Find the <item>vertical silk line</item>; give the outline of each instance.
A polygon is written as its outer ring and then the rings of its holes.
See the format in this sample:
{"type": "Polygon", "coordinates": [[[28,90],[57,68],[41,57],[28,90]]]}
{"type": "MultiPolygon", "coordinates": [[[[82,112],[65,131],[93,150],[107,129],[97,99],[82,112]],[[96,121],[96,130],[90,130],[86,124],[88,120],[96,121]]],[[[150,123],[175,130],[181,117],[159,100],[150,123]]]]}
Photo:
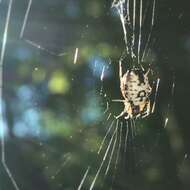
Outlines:
{"type": "MultiPolygon", "coordinates": [[[[117,128],[117,126],[112,136],[108,145],[105,153],[100,166],[99,167],[95,176],[93,180],[89,189],[90,190],[92,190],[94,187],[96,181],[100,173],[106,159],[108,155],[108,153],[112,144],[113,138],[116,134],[117,128]]],[[[116,125],[118,125],[118,120],[117,123],[116,125]]]]}
{"type": "Polygon", "coordinates": [[[135,37],[136,39],[135,34],[136,19],[136,0],[133,0],[133,27],[132,31],[133,29],[132,40],[132,44],[131,48],[132,54],[132,58],[136,57],[135,56],[134,50],[135,46],[135,37]]]}
{"type": "Polygon", "coordinates": [[[81,181],[79,186],[78,186],[77,190],[81,190],[82,187],[87,176],[89,172],[90,168],[89,166],[87,169],[88,170],[86,170],[84,175],[81,181]]]}
{"type": "Polygon", "coordinates": [[[26,25],[28,18],[29,13],[31,8],[32,2],[32,0],[29,0],[28,4],[24,18],[23,23],[20,34],[20,38],[22,38],[25,30],[26,25]]]}
{"type": "Polygon", "coordinates": [[[142,4],[142,0],[140,0],[140,12],[139,27],[139,35],[138,50],[138,64],[140,64],[140,51],[141,45],[142,31],[142,11],[143,5],[142,4]]]}
{"type": "Polygon", "coordinates": [[[110,168],[111,162],[113,158],[114,152],[116,149],[116,145],[118,137],[118,123],[117,121],[116,129],[116,133],[114,142],[111,153],[110,157],[106,170],[105,175],[107,175],[110,168]]]}
{"type": "Polygon", "coordinates": [[[153,1],[152,14],[151,26],[150,30],[146,44],[144,50],[141,61],[143,62],[145,58],[147,50],[148,50],[148,48],[151,38],[153,27],[154,26],[155,14],[156,0],[153,1]]]}
{"type": "Polygon", "coordinates": [[[79,48],[77,48],[75,49],[74,60],[74,64],[76,64],[78,59],[78,56],[79,48]]]}
{"type": "Polygon", "coordinates": [[[98,153],[99,155],[101,151],[106,139],[112,128],[115,121],[116,120],[113,120],[106,133],[102,141],[98,151],[98,153]]]}
{"type": "Polygon", "coordinates": [[[5,27],[4,31],[2,44],[0,58],[0,78],[1,76],[0,81],[0,96],[1,100],[0,101],[1,101],[0,108],[0,120],[1,124],[0,127],[2,131],[1,134],[2,134],[2,138],[1,142],[2,146],[2,162],[5,162],[5,157],[4,136],[3,118],[3,110],[2,105],[3,101],[2,96],[3,77],[3,63],[5,54],[5,50],[7,41],[7,37],[9,24],[11,11],[12,7],[12,0],[10,0],[9,3],[8,11],[7,14],[6,18],[5,27]]]}
{"type": "Polygon", "coordinates": [[[128,0],[127,3],[127,18],[130,25],[130,0],[128,0]]]}
{"type": "Polygon", "coordinates": [[[128,47],[127,32],[125,25],[125,20],[124,11],[123,2],[120,1],[119,4],[119,11],[120,19],[121,21],[124,34],[124,39],[126,47],[127,53],[129,51],[128,47]]]}
{"type": "Polygon", "coordinates": [[[18,190],[19,190],[19,188],[13,176],[6,163],[5,152],[5,141],[4,132],[3,117],[3,113],[2,102],[3,102],[2,98],[2,94],[3,76],[3,65],[5,53],[6,46],[7,42],[7,38],[9,25],[11,12],[12,8],[13,0],[10,0],[9,2],[8,9],[6,17],[4,33],[3,34],[3,38],[1,50],[0,59],[0,93],[1,102],[0,107],[0,126],[2,135],[1,142],[1,161],[4,168],[15,189],[18,190]]]}
{"type": "Polygon", "coordinates": [[[128,121],[126,121],[126,132],[125,136],[124,149],[124,153],[128,152],[127,151],[127,144],[128,140],[129,126],[128,121]]]}

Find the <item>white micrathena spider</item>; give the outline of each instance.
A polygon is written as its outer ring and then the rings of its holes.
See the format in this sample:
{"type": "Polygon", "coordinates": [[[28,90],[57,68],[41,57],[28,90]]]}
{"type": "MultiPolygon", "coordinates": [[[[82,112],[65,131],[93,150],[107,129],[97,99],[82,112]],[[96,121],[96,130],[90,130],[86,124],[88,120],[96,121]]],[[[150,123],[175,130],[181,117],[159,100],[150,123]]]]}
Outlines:
{"type": "Polygon", "coordinates": [[[127,72],[123,74],[122,63],[120,59],[119,64],[119,68],[120,88],[121,92],[124,99],[122,100],[114,100],[112,101],[119,102],[123,102],[124,104],[124,110],[115,118],[117,119],[124,116],[125,119],[133,118],[144,117],[148,116],[151,112],[150,100],[150,96],[152,91],[151,85],[150,87],[148,76],[150,70],[149,68],[147,72],[145,72],[141,69],[134,68],[134,69],[127,70],[127,72]]]}

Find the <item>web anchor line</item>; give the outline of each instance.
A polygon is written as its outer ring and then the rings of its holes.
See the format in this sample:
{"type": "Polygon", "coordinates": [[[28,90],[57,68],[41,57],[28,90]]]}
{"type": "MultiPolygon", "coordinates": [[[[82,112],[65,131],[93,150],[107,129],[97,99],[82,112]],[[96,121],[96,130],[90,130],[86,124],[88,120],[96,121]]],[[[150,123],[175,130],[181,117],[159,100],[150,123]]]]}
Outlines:
{"type": "Polygon", "coordinates": [[[11,181],[11,182],[16,190],[20,190],[15,179],[12,174],[6,162],[5,147],[5,133],[4,129],[3,114],[3,110],[2,106],[3,100],[2,94],[3,76],[3,68],[5,52],[6,48],[8,32],[9,27],[10,19],[12,8],[13,0],[9,0],[8,8],[6,17],[5,26],[4,30],[2,43],[0,57],[0,93],[1,104],[0,105],[0,120],[1,138],[1,160],[3,167],[5,170],[8,176],[11,181]]]}
{"type": "MultiPolygon", "coordinates": [[[[20,33],[19,38],[21,39],[28,44],[32,46],[49,54],[53,56],[61,57],[66,55],[68,53],[63,52],[57,53],[48,49],[33,41],[29,39],[25,39],[24,36],[24,35],[26,28],[28,20],[28,19],[31,9],[33,1],[34,0],[29,0],[28,3],[24,17],[20,33]]],[[[77,52],[77,54],[75,51],[74,60],[74,64],[76,64],[78,53],[78,48],[76,48],[77,52]]]]}

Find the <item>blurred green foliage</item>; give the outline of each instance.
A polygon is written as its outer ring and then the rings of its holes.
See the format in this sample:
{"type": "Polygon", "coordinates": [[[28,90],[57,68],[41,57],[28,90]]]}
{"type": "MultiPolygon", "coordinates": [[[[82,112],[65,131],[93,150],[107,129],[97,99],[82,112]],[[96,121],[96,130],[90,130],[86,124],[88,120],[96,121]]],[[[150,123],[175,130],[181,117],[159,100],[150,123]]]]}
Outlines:
{"type": "MultiPolygon", "coordinates": [[[[89,189],[109,143],[111,134],[106,142],[99,156],[97,153],[106,132],[113,118],[107,121],[108,113],[104,114],[107,100],[117,114],[121,111],[122,105],[112,104],[111,100],[120,97],[118,74],[118,60],[124,50],[123,34],[119,18],[111,7],[111,1],[101,0],[68,0],[64,1],[56,0],[49,0],[33,1],[22,40],[19,36],[28,2],[24,0],[14,0],[3,69],[3,88],[4,112],[7,129],[5,149],[7,163],[18,185],[21,190],[76,190],[86,170],[90,165],[90,172],[86,179],[82,189],[89,189]],[[105,82],[100,80],[101,72],[104,66],[109,68],[105,75],[105,82]],[[73,64],[76,47],[79,49],[77,63],[73,64]],[[30,45],[26,40],[34,41],[38,47],[30,45]],[[103,86],[108,96],[101,96],[103,86]]],[[[133,190],[166,190],[170,189],[177,190],[190,189],[190,153],[189,148],[190,144],[189,113],[189,77],[190,69],[189,65],[190,41],[189,9],[190,3],[186,1],[168,0],[164,1],[160,0],[157,4],[156,11],[156,23],[153,35],[155,42],[152,48],[156,58],[153,69],[157,70],[161,79],[161,83],[159,91],[155,114],[143,120],[136,122],[136,138],[129,137],[128,152],[124,152],[124,145],[123,141],[117,170],[112,162],[108,175],[100,174],[94,189],[133,190]],[[176,86],[174,96],[171,96],[171,89],[173,78],[176,86]],[[168,117],[168,125],[164,129],[164,121],[168,117]]],[[[14,188],[1,163],[0,178],[0,190],[13,190],[14,188]]],[[[0,6],[1,21],[0,26],[0,36],[2,40],[8,1],[1,1],[0,6]]],[[[124,124],[123,134],[127,130],[124,124]]],[[[116,153],[113,158],[116,159],[116,153]]]]}

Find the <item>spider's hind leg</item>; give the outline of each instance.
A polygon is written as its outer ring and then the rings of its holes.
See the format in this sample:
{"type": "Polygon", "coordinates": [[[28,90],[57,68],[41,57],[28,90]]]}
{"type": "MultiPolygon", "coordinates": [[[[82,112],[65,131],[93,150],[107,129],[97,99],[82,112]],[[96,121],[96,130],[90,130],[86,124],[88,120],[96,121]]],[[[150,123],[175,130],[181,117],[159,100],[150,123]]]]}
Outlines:
{"type": "Polygon", "coordinates": [[[123,116],[125,116],[123,115],[127,113],[124,111],[123,111],[118,115],[114,117],[117,119],[118,119],[123,116]]]}
{"type": "Polygon", "coordinates": [[[125,115],[128,115],[123,118],[128,119],[131,117],[132,118],[131,108],[130,104],[125,101],[127,100],[123,101],[121,101],[125,103],[124,104],[125,106],[123,111],[117,116],[116,115],[116,119],[117,119],[125,115]]]}

